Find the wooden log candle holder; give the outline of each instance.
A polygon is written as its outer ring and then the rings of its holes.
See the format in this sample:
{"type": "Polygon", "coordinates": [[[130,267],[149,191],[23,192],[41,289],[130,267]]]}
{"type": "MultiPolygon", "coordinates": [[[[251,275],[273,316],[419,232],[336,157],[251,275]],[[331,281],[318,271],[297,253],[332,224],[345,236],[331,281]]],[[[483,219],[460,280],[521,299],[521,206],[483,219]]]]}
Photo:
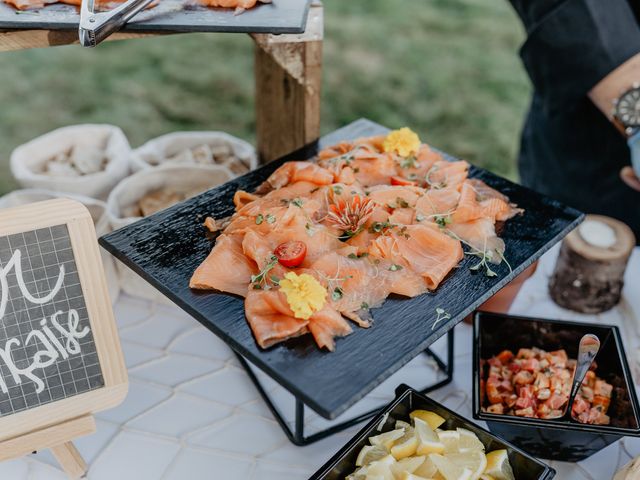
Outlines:
{"type": "Polygon", "coordinates": [[[599,313],[610,309],[619,302],[623,285],[623,279],[628,259],[635,245],[635,237],[630,228],[622,222],[601,215],[587,215],[586,220],[575,230],[568,235],[562,243],[559,256],[549,286],[550,295],[555,302],[562,307],[583,313],[599,313]]]}

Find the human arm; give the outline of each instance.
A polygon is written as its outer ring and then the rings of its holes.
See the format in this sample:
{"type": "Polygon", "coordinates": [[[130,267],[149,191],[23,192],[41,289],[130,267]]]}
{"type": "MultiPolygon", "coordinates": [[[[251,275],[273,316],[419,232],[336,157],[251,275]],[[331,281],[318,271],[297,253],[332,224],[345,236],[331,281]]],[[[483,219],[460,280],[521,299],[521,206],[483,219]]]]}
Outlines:
{"type": "MultiPolygon", "coordinates": [[[[589,98],[608,119],[613,122],[614,104],[621,94],[627,90],[632,86],[640,82],[640,54],[636,54],[613,71],[596,84],[593,89],[589,92],[589,98]]],[[[630,187],[640,191],[640,179],[629,165],[621,170],[620,175],[621,179],[630,187]]]]}

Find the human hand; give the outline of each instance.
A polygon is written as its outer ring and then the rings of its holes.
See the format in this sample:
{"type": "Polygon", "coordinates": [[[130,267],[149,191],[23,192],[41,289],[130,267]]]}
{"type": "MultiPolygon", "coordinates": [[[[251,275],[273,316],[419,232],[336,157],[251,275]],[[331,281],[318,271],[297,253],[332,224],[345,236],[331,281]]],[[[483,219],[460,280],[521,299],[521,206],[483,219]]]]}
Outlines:
{"type": "Polygon", "coordinates": [[[620,172],[620,176],[623,181],[630,187],[640,192],[640,179],[636,174],[631,166],[625,166],[620,172]]]}

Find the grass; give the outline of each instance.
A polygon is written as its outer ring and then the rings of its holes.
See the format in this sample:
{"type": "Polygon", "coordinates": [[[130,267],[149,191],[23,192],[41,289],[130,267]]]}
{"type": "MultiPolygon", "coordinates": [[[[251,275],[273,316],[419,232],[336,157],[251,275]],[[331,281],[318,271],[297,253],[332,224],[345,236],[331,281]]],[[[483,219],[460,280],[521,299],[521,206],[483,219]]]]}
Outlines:
{"type": "MultiPolygon", "coordinates": [[[[411,126],[429,143],[513,179],[520,130],[530,88],[516,52],[524,37],[517,19],[506,0],[325,0],[325,39],[322,129],[325,133],[362,116],[392,127],[411,126]]],[[[0,54],[0,194],[15,187],[8,172],[9,153],[19,144],[59,126],[89,122],[113,123],[122,127],[134,147],[153,137],[174,130],[219,129],[254,141],[252,42],[246,35],[196,34],[103,44],[93,51],[74,46],[0,54]]]]}

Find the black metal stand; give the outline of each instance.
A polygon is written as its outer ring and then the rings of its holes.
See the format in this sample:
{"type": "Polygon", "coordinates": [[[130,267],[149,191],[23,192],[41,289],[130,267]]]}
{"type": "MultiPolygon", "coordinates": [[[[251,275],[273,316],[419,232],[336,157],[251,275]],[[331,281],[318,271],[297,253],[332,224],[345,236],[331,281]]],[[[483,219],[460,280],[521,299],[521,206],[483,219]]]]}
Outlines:
{"type": "MultiPolygon", "coordinates": [[[[305,405],[299,398],[295,398],[295,417],[294,430],[292,431],[281,413],[266,391],[246,360],[241,356],[236,354],[239,360],[270,410],[288,438],[294,445],[303,446],[311,444],[366,420],[376,415],[384,405],[370,411],[321,431],[315,433],[305,437],[304,428],[305,405]]],[[[430,356],[436,363],[441,371],[447,376],[442,380],[421,390],[420,393],[428,393],[449,384],[453,380],[454,357],[454,328],[447,331],[447,359],[446,363],[429,348],[424,351],[426,355],[430,356]]]]}

